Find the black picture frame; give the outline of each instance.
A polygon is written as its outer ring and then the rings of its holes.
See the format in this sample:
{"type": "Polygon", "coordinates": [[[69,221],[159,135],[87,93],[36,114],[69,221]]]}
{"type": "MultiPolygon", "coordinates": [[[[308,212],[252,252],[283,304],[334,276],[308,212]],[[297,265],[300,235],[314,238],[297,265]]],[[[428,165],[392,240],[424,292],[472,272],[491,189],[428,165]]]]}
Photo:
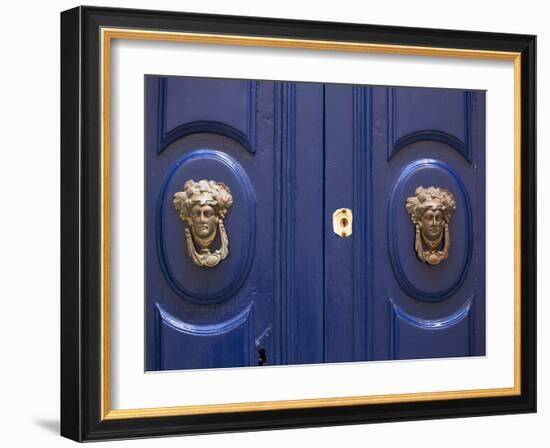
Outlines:
{"type": "Polygon", "coordinates": [[[77,441],[146,437],[169,435],[337,425],[348,424],[536,412],[536,45],[536,36],[526,35],[291,20],[91,7],[78,7],[61,13],[61,396],[61,435],[77,441]],[[147,416],[105,419],[102,383],[102,271],[101,233],[102,229],[101,162],[101,29],[105,27],[223,35],[251,36],[264,38],[363,43],[411,47],[509,52],[521,55],[520,77],[521,240],[519,321],[520,325],[519,393],[515,395],[312,407],[178,415],[147,416]]]}

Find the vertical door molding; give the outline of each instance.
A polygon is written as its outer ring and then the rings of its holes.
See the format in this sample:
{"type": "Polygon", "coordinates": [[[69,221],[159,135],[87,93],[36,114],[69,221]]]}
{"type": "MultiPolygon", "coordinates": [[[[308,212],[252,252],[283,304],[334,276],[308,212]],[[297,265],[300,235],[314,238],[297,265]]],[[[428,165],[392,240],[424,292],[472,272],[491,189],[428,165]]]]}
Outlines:
{"type": "Polygon", "coordinates": [[[370,322],[372,315],[371,309],[372,285],[372,247],[373,241],[372,222],[373,204],[372,149],[372,87],[353,86],[353,211],[355,231],[353,236],[354,240],[353,256],[354,260],[354,283],[353,287],[354,303],[354,352],[355,360],[371,360],[372,329],[370,322]]]}
{"type": "Polygon", "coordinates": [[[290,326],[292,319],[292,305],[295,295],[295,271],[294,267],[295,255],[295,208],[296,144],[296,83],[281,82],[275,84],[275,129],[274,133],[275,143],[275,223],[274,227],[275,245],[275,302],[279,307],[279,318],[274,321],[280,326],[278,331],[280,350],[279,356],[281,364],[289,364],[292,359],[292,330],[290,326]]]}

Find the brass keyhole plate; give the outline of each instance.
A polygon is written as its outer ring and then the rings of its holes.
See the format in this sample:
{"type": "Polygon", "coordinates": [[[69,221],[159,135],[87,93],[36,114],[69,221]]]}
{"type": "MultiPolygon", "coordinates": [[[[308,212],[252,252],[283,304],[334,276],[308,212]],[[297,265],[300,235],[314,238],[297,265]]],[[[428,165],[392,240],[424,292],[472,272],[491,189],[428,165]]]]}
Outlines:
{"type": "Polygon", "coordinates": [[[352,223],[353,219],[352,210],[345,208],[334,210],[333,215],[333,232],[342,237],[347,237],[351,236],[352,232],[352,223]]]}

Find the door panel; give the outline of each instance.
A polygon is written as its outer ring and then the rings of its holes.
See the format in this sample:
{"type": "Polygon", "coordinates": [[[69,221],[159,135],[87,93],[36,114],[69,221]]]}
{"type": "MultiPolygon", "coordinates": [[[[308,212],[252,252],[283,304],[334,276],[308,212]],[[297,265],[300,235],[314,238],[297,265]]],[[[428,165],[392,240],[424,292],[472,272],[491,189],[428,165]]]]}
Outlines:
{"type": "Polygon", "coordinates": [[[160,266],[168,283],[177,294],[189,301],[198,304],[218,303],[235,295],[240,288],[248,273],[254,254],[256,238],[256,214],[255,193],[246,173],[237,161],[223,152],[209,149],[196,149],[179,158],[169,167],[161,185],[157,205],[157,247],[160,266]],[[232,232],[230,244],[232,256],[213,268],[197,267],[180,244],[183,233],[181,220],[173,218],[178,215],[173,204],[173,197],[189,179],[211,179],[229,186],[234,201],[230,211],[224,222],[226,228],[237,228],[239,232],[232,232]]]}
{"type": "Polygon", "coordinates": [[[485,353],[485,163],[484,92],[443,89],[379,87],[330,84],[146,76],[146,298],[147,370],[205,368],[481,355],[485,353]],[[229,190],[232,200],[207,251],[188,229],[192,222],[172,201],[188,181],[211,180],[229,190]],[[437,187],[453,211],[446,226],[433,224],[435,246],[429,252],[430,236],[410,214],[406,202],[418,197],[417,188],[437,187]],[[344,207],[351,213],[351,233],[340,236],[333,230],[333,212],[344,207]],[[228,243],[225,259],[223,226],[228,243]],[[195,259],[189,241],[195,244],[195,259]]]}
{"type": "Polygon", "coordinates": [[[253,303],[250,303],[242,312],[224,321],[211,324],[194,324],[183,321],[165,311],[160,304],[157,304],[156,317],[156,329],[158,340],[156,364],[160,370],[171,369],[229,367],[236,367],[250,365],[255,365],[258,361],[252,342],[254,328],[253,303]],[[237,346],[241,350],[235,350],[237,346]]]}
{"type": "Polygon", "coordinates": [[[202,78],[158,77],[156,82],[158,91],[157,99],[159,107],[156,108],[159,132],[158,139],[158,153],[162,152],[169,144],[184,136],[200,132],[215,133],[231,137],[252,153],[256,152],[256,119],[259,113],[257,107],[259,83],[252,80],[235,80],[223,79],[217,80],[202,78]]]}
{"type": "Polygon", "coordinates": [[[472,96],[478,95],[474,92],[458,90],[444,89],[398,88],[387,88],[388,128],[388,158],[392,157],[399,150],[415,142],[422,141],[439,141],[454,148],[464,156],[467,160],[471,162],[471,144],[472,118],[471,114],[473,110],[472,96]]]}
{"type": "Polygon", "coordinates": [[[443,318],[427,319],[408,314],[390,299],[391,308],[390,321],[390,359],[411,359],[473,355],[475,344],[475,323],[473,318],[474,314],[472,305],[473,299],[469,298],[465,304],[454,313],[443,318]],[[449,340],[453,340],[453,344],[449,344],[449,340]]]}
{"type": "Polygon", "coordinates": [[[455,293],[465,279],[470,264],[472,253],[472,215],[470,199],[465,186],[456,170],[440,159],[422,158],[408,163],[397,176],[389,196],[388,214],[388,245],[391,263],[395,278],[403,291],[410,296],[421,301],[440,302],[455,293]],[[419,262],[416,252],[410,249],[411,244],[411,219],[404,210],[408,197],[412,196],[418,186],[434,186],[443,187],[450,191],[456,202],[456,209],[453,213],[450,225],[452,256],[437,266],[419,262]]]}

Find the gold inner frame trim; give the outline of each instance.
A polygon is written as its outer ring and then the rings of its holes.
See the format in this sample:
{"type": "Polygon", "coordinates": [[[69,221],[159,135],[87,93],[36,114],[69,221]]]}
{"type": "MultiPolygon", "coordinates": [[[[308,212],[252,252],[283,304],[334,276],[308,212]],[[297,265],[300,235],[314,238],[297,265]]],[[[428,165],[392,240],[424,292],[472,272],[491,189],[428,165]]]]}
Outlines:
{"type": "Polygon", "coordinates": [[[521,395],[521,149],[521,53],[460,49],[329,41],[189,33],[149,31],[134,29],[102,28],[100,32],[101,50],[101,209],[101,352],[101,398],[101,420],[191,415],[270,410],[299,409],[340,406],[474,398],[521,395]],[[110,149],[110,61],[111,43],[113,39],[120,39],[196,43],[205,44],[306,49],[332,51],[359,52],[435,57],[447,57],[513,61],[514,67],[514,269],[514,387],[379,395],[236,403],[222,404],[143,408],[114,410],[110,408],[111,395],[110,382],[111,375],[110,360],[110,149]]]}

